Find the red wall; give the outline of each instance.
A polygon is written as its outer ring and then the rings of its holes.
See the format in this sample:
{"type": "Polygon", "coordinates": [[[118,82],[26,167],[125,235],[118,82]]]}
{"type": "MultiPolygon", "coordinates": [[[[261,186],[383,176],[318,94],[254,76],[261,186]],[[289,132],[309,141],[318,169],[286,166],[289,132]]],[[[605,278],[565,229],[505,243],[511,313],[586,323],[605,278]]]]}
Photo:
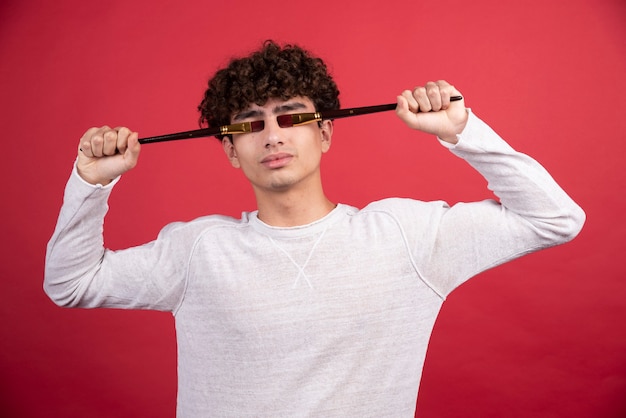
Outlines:
{"type": "MultiPolygon", "coordinates": [[[[56,308],[41,291],[45,244],[51,235],[79,138],[90,125],[127,125],[146,136],[196,128],[197,106],[208,77],[232,56],[246,53],[268,38],[302,44],[327,60],[341,88],[344,107],[393,102],[398,92],[433,79],[448,79],[462,91],[468,105],[517,148],[536,157],[586,210],[589,219],[581,235],[570,244],[535,254],[483,274],[461,287],[449,298],[436,325],[424,371],[418,410],[419,417],[626,417],[626,270],[623,259],[626,210],[624,164],[626,145],[626,3],[622,0],[589,0],[504,2],[500,0],[379,1],[367,0],[301,2],[269,1],[32,1],[4,0],[0,6],[0,69],[2,156],[0,295],[0,415],[15,417],[142,417],[173,416],[175,406],[176,352],[173,319],[164,313],[99,310],[71,310],[56,308]]],[[[390,113],[337,121],[332,151],[325,156],[324,176],[331,199],[359,206],[385,196],[410,196],[424,200],[445,199],[451,203],[488,197],[484,181],[427,136],[410,132],[390,113]]],[[[106,225],[106,244],[115,249],[151,240],[165,223],[211,213],[235,214],[254,208],[253,196],[240,172],[230,168],[216,140],[205,139],[144,146],[139,167],[125,176],[114,192],[106,225]]]]}

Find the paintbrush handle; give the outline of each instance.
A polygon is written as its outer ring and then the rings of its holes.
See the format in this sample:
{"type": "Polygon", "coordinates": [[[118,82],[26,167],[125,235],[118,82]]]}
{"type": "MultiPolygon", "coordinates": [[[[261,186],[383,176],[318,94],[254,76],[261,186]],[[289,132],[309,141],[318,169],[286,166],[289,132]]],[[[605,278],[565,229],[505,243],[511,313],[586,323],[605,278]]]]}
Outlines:
{"type": "MultiPolygon", "coordinates": [[[[233,127],[244,124],[239,124],[235,125],[230,125],[219,127],[212,127],[157,136],[139,139],[139,143],[142,144],[196,138],[246,132],[237,130],[233,131],[233,127]]],[[[397,105],[395,102],[390,104],[378,105],[344,109],[330,110],[319,112],[320,119],[335,119],[362,115],[386,111],[395,110],[397,105]]],[[[454,96],[450,97],[450,102],[462,100],[462,96],[454,96]]]]}

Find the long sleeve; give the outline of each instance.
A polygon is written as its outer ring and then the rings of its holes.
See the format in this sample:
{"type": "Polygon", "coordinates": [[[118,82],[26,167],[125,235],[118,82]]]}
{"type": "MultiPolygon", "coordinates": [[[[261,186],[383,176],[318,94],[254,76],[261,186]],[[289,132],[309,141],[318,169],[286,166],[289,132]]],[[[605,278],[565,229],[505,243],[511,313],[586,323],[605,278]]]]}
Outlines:
{"type": "Polygon", "coordinates": [[[139,308],[163,310],[169,311],[174,310],[180,301],[184,287],[185,273],[184,257],[180,252],[189,248],[190,244],[183,245],[172,255],[169,236],[176,236],[176,224],[167,228],[160,234],[167,237],[151,243],[125,250],[113,251],[103,248],[103,223],[108,207],[107,200],[116,181],[105,187],[89,185],[79,177],[74,168],[65,189],[64,199],[55,230],[48,244],[46,256],[44,290],[53,301],[61,306],[139,308]]]}
{"type": "Polygon", "coordinates": [[[444,296],[464,281],[480,272],[533,251],[564,243],[575,237],[581,229],[585,219],[585,213],[565,192],[539,163],[527,155],[517,152],[498,136],[491,128],[470,112],[467,126],[459,137],[459,142],[453,146],[445,144],[454,154],[464,159],[487,180],[489,189],[493,191],[499,201],[493,200],[469,203],[460,203],[448,208],[444,202],[444,208],[429,220],[438,224],[436,232],[425,240],[431,240],[432,251],[423,256],[425,236],[418,236],[417,231],[410,237],[415,253],[421,255],[418,265],[425,278],[444,296]]]}

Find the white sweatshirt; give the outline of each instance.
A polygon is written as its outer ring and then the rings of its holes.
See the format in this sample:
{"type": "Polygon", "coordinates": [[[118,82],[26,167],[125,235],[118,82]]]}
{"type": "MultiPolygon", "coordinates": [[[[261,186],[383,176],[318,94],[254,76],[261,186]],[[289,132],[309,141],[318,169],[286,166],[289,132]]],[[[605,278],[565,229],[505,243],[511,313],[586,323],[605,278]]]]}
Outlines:
{"type": "Polygon", "coordinates": [[[255,212],[243,213],[241,219],[214,215],[166,226],[154,242],[116,252],[103,247],[102,228],[112,184],[105,187],[86,184],[74,170],[67,185],[58,224],[48,246],[44,288],[58,305],[89,308],[100,307],[152,309],[172,312],[175,317],[178,348],[178,417],[232,416],[413,417],[428,341],[437,315],[446,296],[461,283],[480,272],[527,253],[571,240],[581,230],[585,214],[535,160],[512,149],[471,112],[468,124],[451,151],[468,162],[485,177],[501,203],[492,200],[448,206],[445,202],[426,202],[395,198],[371,203],[361,210],[341,204],[325,217],[309,225],[287,228],[271,227],[258,219],[255,212]]]}

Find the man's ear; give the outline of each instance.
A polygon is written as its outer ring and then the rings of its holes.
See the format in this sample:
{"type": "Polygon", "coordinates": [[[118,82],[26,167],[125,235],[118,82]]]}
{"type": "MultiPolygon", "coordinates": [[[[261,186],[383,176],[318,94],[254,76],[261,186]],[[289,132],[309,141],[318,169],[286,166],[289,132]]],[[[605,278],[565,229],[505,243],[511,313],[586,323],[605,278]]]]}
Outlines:
{"type": "Polygon", "coordinates": [[[240,164],[238,158],[236,150],[235,150],[233,142],[229,136],[224,136],[222,140],[222,144],[224,151],[232,166],[236,168],[240,168],[240,164]]]}
{"type": "Polygon", "coordinates": [[[333,122],[330,120],[323,120],[321,123],[321,129],[320,131],[322,144],[322,152],[325,153],[330,149],[333,131],[333,122]]]}

